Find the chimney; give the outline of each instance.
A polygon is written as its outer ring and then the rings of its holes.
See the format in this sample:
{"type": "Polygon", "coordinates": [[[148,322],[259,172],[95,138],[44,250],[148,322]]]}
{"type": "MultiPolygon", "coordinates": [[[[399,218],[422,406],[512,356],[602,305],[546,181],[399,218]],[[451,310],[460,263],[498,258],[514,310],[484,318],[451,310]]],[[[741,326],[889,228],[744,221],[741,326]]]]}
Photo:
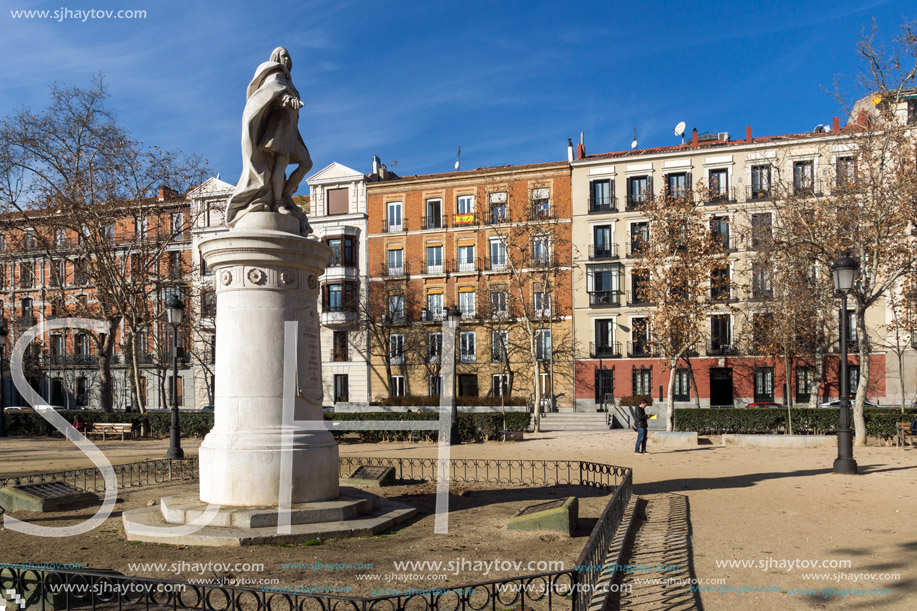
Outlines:
{"type": "Polygon", "coordinates": [[[835,116],[833,119],[832,132],[838,132],[840,129],[840,122],[839,117],[835,116]]]}
{"type": "Polygon", "coordinates": [[[568,143],[567,154],[568,162],[572,163],[574,160],[574,151],[572,143],[572,139],[568,139],[568,143]]]}
{"type": "Polygon", "coordinates": [[[746,142],[751,143],[753,139],[752,136],[752,128],[750,125],[746,127],[746,142]]]}
{"type": "Polygon", "coordinates": [[[373,155],[372,164],[372,174],[378,176],[380,168],[380,159],[377,155],[373,155]]]}
{"type": "Polygon", "coordinates": [[[692,131],[692,135],[691,146],[695,148],[698,144],[698,131],[695,127],[692,131]]]}
{"type": "Polygon", "coordinates": [[[577,159],[581,160],[585,158],[586,152],[585,153],[584,137],[584,133],[585,132],[581,131],[580,141],[577,147],[577,159]]]}
{"type": "Polygon", "coordinates": [[[857,125],[861,127],[868,127],[868,117],[866,109],[860,109],[858,114],[857,121],[857,125]]]}

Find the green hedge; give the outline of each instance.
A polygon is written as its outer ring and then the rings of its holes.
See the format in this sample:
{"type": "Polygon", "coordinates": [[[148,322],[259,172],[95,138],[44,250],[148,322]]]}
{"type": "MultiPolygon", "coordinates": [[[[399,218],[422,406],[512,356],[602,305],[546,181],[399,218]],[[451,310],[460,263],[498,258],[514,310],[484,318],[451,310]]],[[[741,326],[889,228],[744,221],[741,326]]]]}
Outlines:
{"type": "MultiPolygon", "coordinates": [[[[676,409],[674,417],[674,430],[696,432],[702,435],[735,434],[771,434],[782,433],[787,427],[787,410],[777,408],[755,409],[713,408],[711,409],[676,409]]],[[[793,434],[819,435],[835,433],[839,420],[839,409],[828,409],[795,408],[791,411],[793,434]]],[[[889,440],[895,436],[897,422],[910,421],[914,416],[915,410],[909,410],[901,415],[900,410],[884,409],[865,409],[864,414],[868,436],[889,440]]]]}
{"type": "MultiPolygon", "coordinates": [[[[143,414],[134,412],[61,411],[57,412],[70,423],[79,415],[87,424],[100,422],[131,423],[135,432],[146,430],[149,435],[156,437],[167,437],[171,420],[171,412],[159,412],[143,414]]],[[[6,412],[6,429],[9,435],[45,436],[57,432],[51,424],[35,412],[6,412]]],[[[182,437],[203,437],[213,426],[213,412],[187,413],[182,411],[179,415],[179,424],[182,437]]]]}
{"type": "MultiPolygon", "coordinates": [[[[497,439],[500,431],[504,430],[502,413],[481,413],[477,414],[458,414],[458,431],[460,440],[464,442],[475,441],[479,439],[497,439]]],[[[345,435],[357,435],[360,442],[397,441],[434,441],[438,438],[436,431],[341,431],[333,433],[337,439],[345,435]]],[[[340,413],[328,414],[333,420],[344,421],[377,420],[409,421],[413,420],[434,421],[439,420],[439,414],[432,412],[420,413],[370,412],[372,413],[340,413]]],[[[506,412],[506,430],[519,431],[527,429],[530,421],[530,414],[526,412],[506,412]]]]}
{"type": "MultiPolygon", "coordinates": [[[[439,396],[424,396],[406,395],[404,396],[395,396],[380,398],[371,403],[375,406],[400,407],[438,406],[441,400],[439,396]]],[[[467,396],[465,397],[458,397],[456,402],[458,406],[500,406],[499,398],[491,397],[467,396]]],[[[504,399],[505,406],[523,406],[527,405],[527,401],[524,397],[510,396],[504,399]]]]}

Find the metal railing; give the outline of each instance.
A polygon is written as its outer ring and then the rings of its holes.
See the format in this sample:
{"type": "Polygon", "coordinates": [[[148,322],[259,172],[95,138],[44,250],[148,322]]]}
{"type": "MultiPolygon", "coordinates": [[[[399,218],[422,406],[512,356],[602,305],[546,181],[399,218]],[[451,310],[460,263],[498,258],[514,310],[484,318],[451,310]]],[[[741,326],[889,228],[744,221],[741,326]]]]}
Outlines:
{"type": "Polygon", "coordinates": [[[736,187],[727,187],[725,188],[711,188],[700,192],[700,196],[703,200],[703,203],[707,205],[715,205],[736,202],[736,187]]]}
{"type": "Polygon", "coordinates": [[[406,230],[406,225],[403,218],[396,223],[391,221],[387,218],[383,219],[382,233],[398,233],[402,232],[406,230]]]}
{"type": "Polygon", "coordinates": [[[482,267],[481,262],[477,259],[473,259],[470,261],[463,261],[459,260],[455,262],[453,270],[456,273],[467,273],[479,271],[482,267]]]}
{"type": "Polygon", "coordinates": [[[426,216],[421,218],[421,225],[422,229],[446,229],[446,217],[439,215],[437,216],[426,216]]]}
{"type": "Polygon", "coordinates": [[[593,291],[589,293],[589,302],[590,306],[621,306],[621,301],[622,291],[593,291]]]}
{"type": "Polygon", "coordinates": [[[99,359],[99,355],[87,354],[73,354],[69,355],[59,354],[53,354],[48,357],[49,364],[53,366],[93,366],[98,364],[99,359]]]}
{"type": "Polygon", "coordinates": [[[648,240],[637,240],[626,243],[626,256],[629,258],[640,257],[648,249],[649,245],[648,240]]]}
{"type": "Polygon", "coordinates": [[[617,211],[617,204],[615,196],[598,198],[592,197],[590,200],[588,213],[593,214],[608,213],[617,211]]]}
{"type": "Polygon", "coordinates": [[[632,341],[627,343],[627,356],[631,357],[640,356],[651,356],[652,354],[651,347],[648,341],[642,341],[634,342],[632,341]]]}
{"type": "Polygon", "coordinates": [[[445,320],[446,310],[442,308],[431,309],[425,308],[421,310],[421,321],[426,322],[441,322],[445,320]]]}
{"type": "Polygon", "coordinates": [[[486,263],[486,269],[490,271],[506,271],[509,267],[507,260],[505,259],[495,261],[492,259],[488,259],[486,263]]]}
{"type": "Polygon", "coordinates": [[[736,355],[737,351],[735,345],[730,342],[724,341],[712,341],[707,344],[706,353],[709,356],[721,356],[736,355]]]}
{"type": "Polygon", "coordinates": [[[800,180],[798,181],[794,179],[792,186],[792,194],[797,197],[816,196],[822,195],[823,191],[823,181],[819,179],[800,180]]]}
{"type": "Polygon", "coordinates": [[[533,204],[529,211],[529,220],[531,221],[546,220],[554,218],[554,213],[553,206],[549,204],[543,205],[533,204]]]}
{"type": "MultiPolygon", "coordinates": [[[[198,457],[193,456],[183,459],[172,459],[149,460],[112,466],[119,488],[135,487],[178,480],[194,481],[198,479],[198,457]]],[[[107,489],[104,478],[97,467],[83,469],[45,473],[0,477],[0,487],[60,482],[68,483],[75,487],[92,492],[101,492],[107,489]]]]}
{"type": "Polygon", "coordinates": [[[769,200],[774,198],[774,191],[772,185],[760,185],[756,186],[752,185],[746,185],[746,201],[750,201],[769,200]]]}
{"type": "Polygon", "coordinates": [[[614,243],[599,246],[597,245],[589,245],[589,260],[615,259],[618,258],[618,245],[614,243]]]}
{"type": "Polygon", "coordinates": [[[449,267],[450,262],[446,258],[438,262],[432,263],[428,261],[424,261],[423,266],[423,274],[444,274],[449,267]]]}
{"type": "Polygon", "coordinates": [[[598,343],[590,342],[590,355],[592,358],[613,357],[620,357],[622,354],[622,342],[598,343]]]}
{"type": "Polygon", "coordinates": [[[390,266],[387,264],[383,264],[383,276],[390,278],[398,278],[406,276],[406,266],[403,264],[399,266],[390,266]]]}
{"type": "Polygon", "coordinates": [[[643,205],[653,199],[653,195],[647,192],[638,195],[632,194],[628,194],[626,198],[626,202],[625,211],[634,211],[639,209],[643,205]]]}

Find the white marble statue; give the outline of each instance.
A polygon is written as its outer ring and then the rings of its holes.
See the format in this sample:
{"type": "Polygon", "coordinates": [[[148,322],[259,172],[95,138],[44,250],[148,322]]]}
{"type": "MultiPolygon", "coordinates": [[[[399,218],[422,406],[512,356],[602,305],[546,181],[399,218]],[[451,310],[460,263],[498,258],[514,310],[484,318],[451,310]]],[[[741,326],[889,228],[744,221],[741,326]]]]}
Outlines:
{"type": "Polygon", "coordinates": [[[242,143],[243,171],[229,204],[226,215],[226,226],[233,227],[244,214],[254,211],[278,212],[292,215],[300,220],[301,235],[307,235],[310,231],[305,213],[294,203],[292,197],[302,180],[313,165],[309,152],[298,130],[299,111],[303,104],[290,76],[292,62],[288,50],[279,46],[270,55],[270,60],[259,65],[247,90],[247,98],[242,120],[242,143]],[[292,164],[297,166],[287,178],[286,167],[292,164]]]}

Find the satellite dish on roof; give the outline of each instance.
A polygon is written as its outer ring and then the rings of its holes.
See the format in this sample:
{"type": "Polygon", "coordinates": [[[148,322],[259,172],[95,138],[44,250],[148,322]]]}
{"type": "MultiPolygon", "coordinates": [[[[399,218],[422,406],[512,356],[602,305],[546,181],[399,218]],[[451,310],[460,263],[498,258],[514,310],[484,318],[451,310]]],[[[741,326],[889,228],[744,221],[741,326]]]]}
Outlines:
{"type": "Polygon", "coordinates": [[[814,127],[813,132],[814,133],[822,133],[824,129],[825,125],[819,124],[814,127]]]}
{"type": "Polygon", "coordinates": [[[636,148],[638,144],[637,139],[637,131],[635,126],[634,131],[634,136],[633,140],[631,144],[631,149],[635,149],[636,148]]]}
{"type": "Polygon", "coordinates": [[[682,136],[686,127],[686,125],[684,121],[682,121],[677,124],[673,130],[676,136],[682,136]]]}

